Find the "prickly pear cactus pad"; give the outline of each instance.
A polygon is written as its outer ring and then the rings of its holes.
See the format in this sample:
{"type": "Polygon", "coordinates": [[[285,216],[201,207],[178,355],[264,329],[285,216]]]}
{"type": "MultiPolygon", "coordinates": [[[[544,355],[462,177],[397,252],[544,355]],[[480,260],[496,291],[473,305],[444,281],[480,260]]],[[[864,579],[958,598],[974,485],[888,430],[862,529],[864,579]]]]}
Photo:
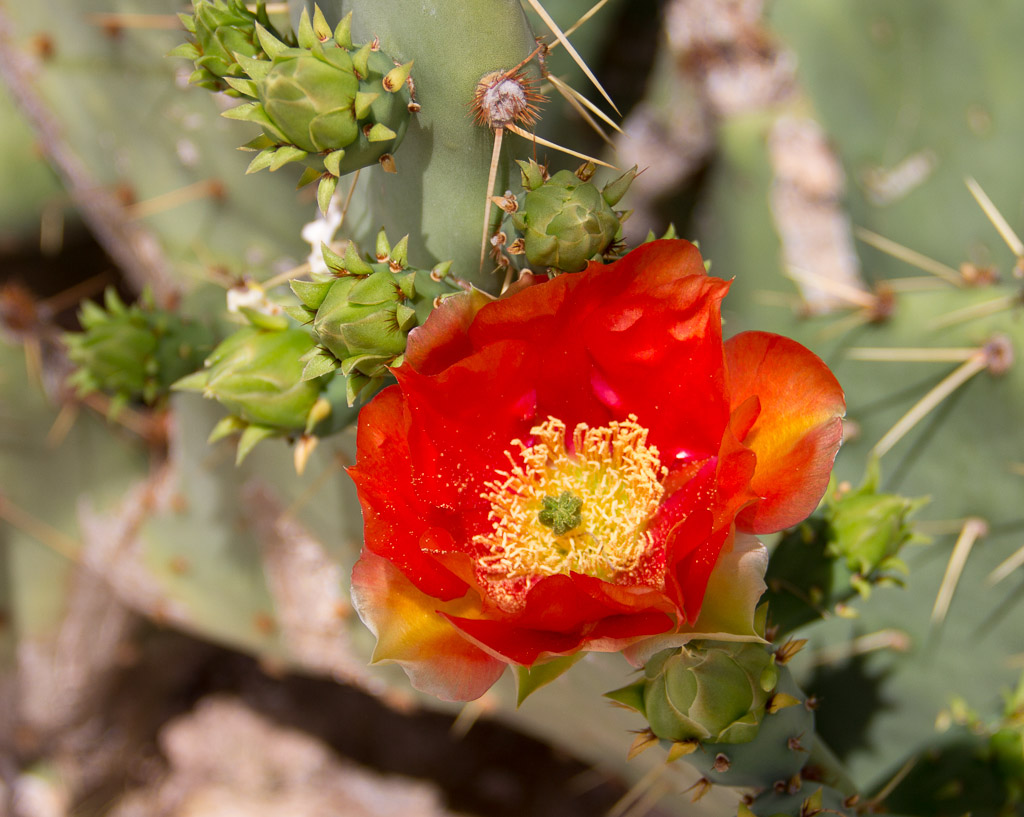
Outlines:
{"type": "MultiPolygon", "coordinates": [[[[384,5],[373,0],[329,1],[320,4],[328,23],[334,24],[352,11],[352,37],[360,43],[378,39],[382,50],[404,65],[411,61],[419,112],[411,119],[406,137],[396,157],[398,173],[392,175],[374,167],[355,190],[349,234],[362,246],[371,248],[382,225],[391,236],[409,235],[409,256],[426,267],[450,259],[457,274],[496,294],[502,282],[487,269],[480,273],[480,237],[495,135],[468,115],[479,80],[493,72],[510,70],[528,58],[536,47],[535,36],[519,3],[506,0],[432,0],[426,7],[417,0],[402,0],[384,5]]],[[[493,190],[498,195],[510,187],[513,158],[526,159],[534,153],[531,142],[512,135],[503,142],[493,190]]],[[[537,76],[534,63],[524,66],[528,76],[537,76]]],[[[307,4],[293,1],[293,8],[310,8],[307,4]]]]}
{"type": "MultiPolygon", "coordinates": [[[[769,22],[798,57],[800,76],[823,126],[836,146],[847,176],[847,204],[853,223],[956,266],[964,260],[983,266],[998,258],[996,239],[980,210],[962,206],[963,177],[974,176],[1009,217],[1019,214],[1024,195],[1014,177],[1004,172],[1024,121],[1016,90],[1004,80],[1024,70],[1024,57],[1015,45],[1024,34],[1024,10],[1018,4],[989,0],[976,5],[918,0],[894,5],[883,0],[846,0],[825,4],[795,0],[772,3],[769,22]],[[836,60],[836,49],[842,49],[843,60],[836,60]]],[[[865,274],[872,280],[908,274],[895,258],[864,248],[865,274]]]]}

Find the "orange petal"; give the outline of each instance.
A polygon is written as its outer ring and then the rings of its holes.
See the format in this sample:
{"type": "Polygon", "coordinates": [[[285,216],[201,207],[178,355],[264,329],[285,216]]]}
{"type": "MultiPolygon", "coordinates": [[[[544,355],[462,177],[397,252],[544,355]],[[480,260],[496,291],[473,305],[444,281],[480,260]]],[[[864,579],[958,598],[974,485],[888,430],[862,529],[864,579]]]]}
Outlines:
{"type": "Polygon", "coordinates": [[[825,490],[842,436],[841,418],[845,411],[844,395],[838,382],[823,361],[800,344],[782,336],[761,332],[744,332],[728,340],[724,346],[731,405],[736,410],[752,397],[758,397],[761,412],[742,441],[756,453],[757,461],[751,487],[761,499],[742,511],[737,519],[737,528],[754,533],[767,533],[797,524],[813,511],[825,490]]]}
{"type": "Polygon", "coordinates": [[[372,658],[373,662],[394,662],[402,666],[416,689],[447,701],[468,701],[480,697],[495,683],[507,666],[469,642],[440,612],[461,616],[473,615],[473,603],[469,597],[453,602],[443,603],[421,592],[389,561],[365,549],[353,569],[352,588],[353,604],[361,619],[378,639],[372,658]]]}

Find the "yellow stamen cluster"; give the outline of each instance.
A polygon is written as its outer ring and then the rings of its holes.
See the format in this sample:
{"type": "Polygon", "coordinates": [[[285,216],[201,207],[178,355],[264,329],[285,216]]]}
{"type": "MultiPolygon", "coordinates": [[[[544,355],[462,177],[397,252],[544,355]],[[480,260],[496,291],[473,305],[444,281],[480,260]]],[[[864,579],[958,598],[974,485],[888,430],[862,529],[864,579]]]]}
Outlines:
{"type": "Polygon", "coordinates": [[[632,571],[652,543],[647,527],[665,492],[661,482],[668,470],[660,464],[658,448],[647,444],[648,430],[637,423],[636,415],[594,429],[582,423],[573,430],[571,451],[566,448],[566,424],[553,417],[531,430],[533,444],[528,446],[518,439],[511,443],[520,449],[518,457],[506,451],[512,470],[497,472],[500,478],[487,483],[482,497],[491,503],[492,532],[473,538],[485,552],[478,560],[483,572],[496,580],[538,577],[573,571],[609,580],[632,571]],[[580,499],[578,526],[561,533],[541,520],[542,511],[565,493],[580,499]]]}

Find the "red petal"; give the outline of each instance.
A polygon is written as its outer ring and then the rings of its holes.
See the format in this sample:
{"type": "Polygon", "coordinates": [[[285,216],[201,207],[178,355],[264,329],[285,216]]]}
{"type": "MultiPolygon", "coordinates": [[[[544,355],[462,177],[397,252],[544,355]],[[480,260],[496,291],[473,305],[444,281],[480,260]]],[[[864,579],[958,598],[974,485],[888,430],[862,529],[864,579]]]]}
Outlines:
{"type": "Polygon", "coordinates": [[[683,594],[686,620],[691,623],[696,621],[703,603],[709,579],[722,550],[732,533],[732,528],[728,527],[718,531],[706,539],[675,567],[676,575],[683,594]]]}
{"type": "Polygon", "coordinates": [[[729,415],[723,372],[719,303],[728,289],[728,282],[706,275],[699,253],[689,242],[674,240],[643,245],[612,265],[591,264],[585,273],[561,276],[481,309],[470,331],[475,347],[515,337],[541,351],[535,373],[539,414],[559,416],[570,428],[580,421],[596,427],[634,412],[667,462],[681,456],[714,456],[729,415]]]}
{"type": "Polygon", "coordinates": [[[803,346],[785,337],[761,332],[744,332],[725,343],[727,374],[732,405],[735,410],[754,396],[760,401],[760,413],[742,442],[755,452],[758,461],[751,487],[761,499],[740,513],[736,523],[740,530],[756,533],[772,532],[798,523],[813,511],[825,490],[842,436],[841,418],[845,411],[843,391],[823,361],[803,346]]]}
{"type": "Polygon", "coordinates": [[[471,600],[445,605],[419,591],[387,560],[365,550],[353,570],[352,599],[359,616],[378,639],[373,660],[398,663],[404,668],[414,688],[448,701],[466,701],[478,698],[492,686],[504,671],[506,664],[473,645],[452,626],[438,608],[453,614],[465,615],[473,610],[471,600]]]}
{"type": "Polygon", "coordinates": [[[410,419],[398,387],[388,387],[362,409],[357,437],[357,464],[348,471],[356,484],[364,519],[364,538],[367,548],[391,561],[422,590],[445,599],[457,598],[465,594],[468,586],[421,549],[421,538],[430,530],[430,513],[410,488],[413,482],[408,445],[410,419]]]}
{"type": "Polygon", "coordinates": [[[570,654],[579,650],[590,648],[604,650],[621,648],[617,643],[610,647],[608,642],[626,642],[664,632],[672,626],[672,620],[662,612],[650,611],[627,616],[609,616],[576,633],[557,633],[546,630],[521,627],[503,621],[470,619],[448,616],[449,621],[486,649],[516,664],[531,666],[543,657],[570,654]]]}
{"type": "Polygon", "coordinates": [[[474,351],[469,339],[468,330],[479,310],[493,301],[491,297],[476,289],[445,299],[433,310],[425,323],[410,333],[404,360],[422,374],[434,374],[453,364],[474,351]]]}

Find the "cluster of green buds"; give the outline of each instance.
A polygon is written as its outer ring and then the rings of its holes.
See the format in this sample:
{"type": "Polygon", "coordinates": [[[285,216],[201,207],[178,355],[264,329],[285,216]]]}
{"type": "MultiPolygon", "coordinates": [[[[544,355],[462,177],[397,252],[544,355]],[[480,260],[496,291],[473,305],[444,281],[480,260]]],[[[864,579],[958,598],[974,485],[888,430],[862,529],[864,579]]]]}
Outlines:
{"type": "Polygon", "coordinates": [[[315,442],[314,429],[321,435],[335,430],[351,418],[349,411],[337,411],[338,395],[334,394],[330,377],[303,379],[303,357],[315,347],[307,331],[296,327],[283,315],[271,316],[245,308],[249,324],[227,337],[206,359],[205,368],[179,380],[173,386],[174,390],[199,392],[222,405],[231,413],[218,423],[210,436],[210,443],[234,433],[241,433],[236,460],[240,464],[256,444],[269,437],[301,437],[302,444],[296,449],[296,468],[300,471],[315,442]]]}
{"type": "Polygon", "coordinates": [[[522,235],[527,261],[532,265],[568,272],[582,271],[590,260],[599,259],[622,238],[622,224],[625,214],[612,209],[626,193],[637,172],[635,167],[599,189],[591,180],[595,167],[588,163],[574,173],[567,170],[560,171],[549,177],[541,166],[532,160],[528,162],[518,161],[522,171],[522,184],[527,192],[523,203],[512,216],[514,224],[522,235]]]}
{"type": "Polygon", "coordinates": [[[392,247],[382,229],[378,235],[373,263],[363,259],[350,241],[341,256],[325,245],[321,248],[329,273],[320,280],[292,282],[291,287],[301,303],[288,311],[293,317],[312,326],[318,345],[305,356],[304,379],[318,378],[339,368],[345,379],[347,399],[350,406],[360,399],[369,399],[390,377],[389,368],[401,365],[409,332],[424,322],[438,299],[462,290],[450,274],[450,262],[441,263],[428,271],[408,267],[407,236],[392,247]]]}
{"type": "Polygon", "coordinates": [[[376,40],[356,47],[351,38],[351,13],[332,30],[317,6],[312,21],[304,9],[297,33],[297,47],[289,46],[262,24],[255,24],[257,40],[266,58],[234,54],[245,76],[224,78],[237,94],[250,100],[223,113],[225,117],[257,123],[264,133],[243,147],[258,152],[246,171],[275,170],[294,161],[307,165],[299,186],[319,180],[318,203],[325,212],[341,175],[375,163],[392,172],[395,168],[393,154],[404,137],[411,115],[419,106],[413,101],[409,76],[412,63],[398,64],[380,50],[376,40]]]}
{"type": "Polygon", "coordinates": [[[852,574],[851,583],[863,597],[869,594],[871,585],[884,580],[897,581],[896,574],[906,574],[907,568],[898,555],[903,547],[912,542],[927,541],[916,533],[910,521],[911,516],[927,502],[927,498],[912,499],[898,495],[879,493],[880,472],[877,459],[869,463],[866,479],[860,487],[844,491],[830,490],[827,494],[825,517],[829,527],[829,540],[825,556],[841,560],[852,574]]]}
{"type": "Polygon", "coordinates": [[[735,744],[753,740],[765,715],[771,693],[777,686],[779,675],[773,654],[761,643],[696,641],[680,648],[668,649],[654,655],[645,666],[642,679],[624,688],[608,693],[608,697],[640,712],[647,720],[654,735],[661,739],[695,746],[700,743],[735,744]]]}
{"type": "Polygon", "coordinates": [[[176,380],[199,367],[214,343],[213,333],[204,325],[184,320],[172,312],[156,308],[150,291],[144,292],[138,302],[130,306],[125,305],[113,288],[107,288],[104,297],[105,308],[91,301],[83,302],[78,318],[83,331],[66,333],[63,337],[70,361],[77,367],[68,380],[80,397],[99,391],[111,396],[110,415],[114,416],[124,406],[134,401],[154,405],[164,400],[176,380]]]}
{"type": "Polygon", "coordinates": [[[225,92],[233,97],[240,95],[225,82],[226,78],[245,78],[245,72],[238,62],[237,54],[249,58],[260,58],[264,53],[257,36],[257,24],[281,40],[281,36],[271,25],[264,2],[257,2],[255,12],[250,11],[242,0],[193,0],[193,14],[179,14],[183,25],[191,36],[190,41],[182,44],[170,52],[170,56],[187,58],[195,62],[195,70],[190,79],[191,83],[210,90],[225,92]]]}

